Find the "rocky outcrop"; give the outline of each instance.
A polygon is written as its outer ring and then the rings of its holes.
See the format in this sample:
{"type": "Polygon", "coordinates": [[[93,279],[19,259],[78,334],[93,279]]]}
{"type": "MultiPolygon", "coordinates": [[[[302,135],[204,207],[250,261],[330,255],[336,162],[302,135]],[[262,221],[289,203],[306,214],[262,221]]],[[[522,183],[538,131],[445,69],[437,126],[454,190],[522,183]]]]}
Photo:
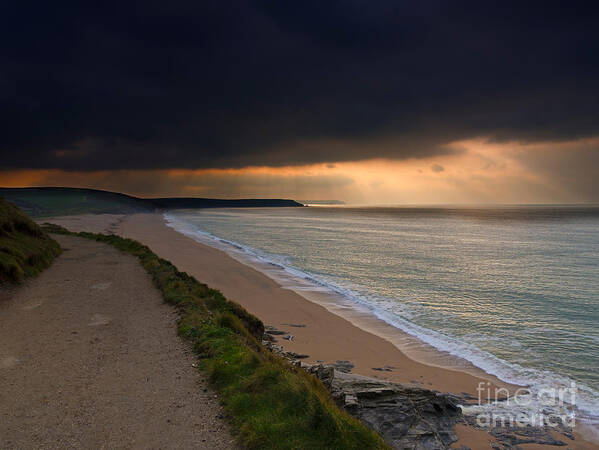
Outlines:
{"type": "MultiPolygon", "coordinates": [[[[504,426],[495,428],[481,427],[477,424],[475,414],[464,415],[458,404],[467,405],[478,399],[465,392],[459,395],[443,394],[424,388],[396,383],[350,373],[354,366],[351,361],[341,360],[328,364],[320,361],[313,366],[300,361],[308,356],[284,350],[282,346],[276,344],[276,337],[287,335],[287,331],[281,331],[271,326],[267,326],[262,342],[264,346],[285,359],[319,378],[339,405],[377,432],[393,447],[398,449],[423,450],[448,449],[457,439],[454,430],[456,424],[461,423],[489,433],[489,437],[494,439],[490,447],[500,450],[518,450],[522,444],[539,444],[557,446],[564,446],[568,444],[552,436],[552,432],[556,432],[571,440],[575,439],[570,429],[562,423],[558,428],[538,427],[520,427],[504,426]]],[[[392,371],[395,367],[386,366],[372,369],[383,371],[392,371]]]]}
{"type": "Polygon", "coordinates": [[[454,432],[454,425],[462,420],[461,411],[451,397],[426,389],[399,384],[359,375],[346,373],[335,369],[332,365],[312,365],[300,364],[304,369],[318,377],[329,390],[337,403],[379,433],[393,448],[421,450],[445,449],[458,439],[454,432]]]}
{"type": "MultiPolygon", "coordinates": [[[[427,389],[409,386],[350,373],[354,366],[351,361],[339,360],[334,363],[310,365],[299,361],[309,356],[286,351],[276,343],[276,338],[287,335],[286,331],[279,330],[272,326],[266,326],[262,342],[265,347],[319,378],[331,393],[334,400],[342,407],[376,431],[392,446],[399,449],[426,450],[446,449],[457,440],[454,430],[455,424],[463,421],[461,410],[455,402],[456,398],[446,394],[441,394],[427,389]]],[[[393,369],[386,366],[380,370],[393,369]]]]}
{"type": "Polygon", "coordinates": [[[555,427],[545,426],[515,426],[508,423],[494,427],[482,427],[478,425],[474,415],[466,415],[464,418],[466,423],[475,428],[488,432],[496,441],[492,447],[501,450],[512,450],[521,449],[520,445],[529,444],[534,444],[559,447],[567,446],[567,443],[555,437],[555,435],[567,441],[574,441],[575,437],[572,433],[572,429],[565,424],[558,418],[553,418],[554,421],[558,422],[555,427]]]}

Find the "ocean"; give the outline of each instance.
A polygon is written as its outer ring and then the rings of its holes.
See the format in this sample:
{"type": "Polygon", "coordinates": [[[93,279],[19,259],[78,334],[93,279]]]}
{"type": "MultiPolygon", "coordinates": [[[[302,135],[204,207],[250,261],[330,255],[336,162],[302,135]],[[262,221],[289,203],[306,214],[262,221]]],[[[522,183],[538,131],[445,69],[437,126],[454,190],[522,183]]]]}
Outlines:
{"type": "Polygon", "coordinates": [[[367,311],[397,328],[442,351],[463,359],[507,382],[528,386],[533,390],[577,386],[576,406],[580,415],[594,421],[599,415],[599,208],[547,206],[485,207],[486,208],[329,207],[184,210],[166,213],[165,217],[173,228],[197,239],[283,268],[289,275],[317,289],[329,290],[343,297],[349,304],[367,311]]]}

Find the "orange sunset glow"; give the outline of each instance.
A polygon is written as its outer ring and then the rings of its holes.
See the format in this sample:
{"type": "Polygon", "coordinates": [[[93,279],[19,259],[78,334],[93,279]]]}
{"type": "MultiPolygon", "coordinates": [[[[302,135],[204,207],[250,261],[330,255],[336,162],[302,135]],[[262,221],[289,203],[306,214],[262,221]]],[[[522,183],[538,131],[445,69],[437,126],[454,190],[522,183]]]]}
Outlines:
{"type": "Polygon", "coordinates": [[[402,160],[374,159],[350,162],[336,162],[280,167],[257,166],[232,169],[196,169],[69,171],[54,169],[5,171],[0,173],[1,184],[6,187],[59,186],[89,187],[123,192],[144,197],[167,195],[234,198],[243,197],[281,197],[301,199],[336,199],[351,204],[427,204],[450,203],[559,203],[592,201],[593,186],[585,184],[581,173],[596,171],[595,167],[577,167],[572,164],[599,146],[599,137],[577,141],[524,144],[514,142],[496,143],[481,139],[452,142],[447,146],[453,152],[428,158],[414,158],[402,160]],[[539,161],[545,164],[539,169],[539,161]]]}

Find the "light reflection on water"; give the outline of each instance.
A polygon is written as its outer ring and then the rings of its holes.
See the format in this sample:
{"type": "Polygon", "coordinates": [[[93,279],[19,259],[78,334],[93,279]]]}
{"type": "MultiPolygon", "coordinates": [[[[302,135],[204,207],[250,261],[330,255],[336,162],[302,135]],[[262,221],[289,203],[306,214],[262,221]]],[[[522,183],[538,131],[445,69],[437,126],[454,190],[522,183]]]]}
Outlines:
{"type": "MultiPolygon", "coordinates": [[[[175,216],[215,236],[238,243],[275,262],[310,275],[316,279],[341,289],[393,317],[439,333],[461,344],[463,353],[473,346],[511,364],[507,372],[522,369],[526,377],[547,377],[546,371],[572,379],[599,392],[599,209],[578,207],[452,208],[318,208],[215,209],[177,212],[175,216]]],[[[587,399],[590,407],[599,408],[599,399],[591,393],[587,399]]]]}

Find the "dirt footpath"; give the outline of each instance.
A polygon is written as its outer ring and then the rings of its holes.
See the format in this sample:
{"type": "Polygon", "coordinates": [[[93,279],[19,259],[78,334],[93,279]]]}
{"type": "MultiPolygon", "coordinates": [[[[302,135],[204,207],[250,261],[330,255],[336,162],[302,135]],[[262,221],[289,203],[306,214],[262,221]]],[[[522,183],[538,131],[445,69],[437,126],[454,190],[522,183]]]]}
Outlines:
{"type": "Polygon", "coordinates": [[[235,443],[222,416],[223,412],[215,393],[208,389],[202,374],[192,367],[196,358],[176,334],[176,314],[173,308],[164,303],[159,292],[152,284],[149,276],[134,257],[123,254],[108,245],[70,236],[56,236],[64,252],[49,269],[23,286],[10,291],[5,290],[0,299],[0,448],[235,448],[235,443]]]}

